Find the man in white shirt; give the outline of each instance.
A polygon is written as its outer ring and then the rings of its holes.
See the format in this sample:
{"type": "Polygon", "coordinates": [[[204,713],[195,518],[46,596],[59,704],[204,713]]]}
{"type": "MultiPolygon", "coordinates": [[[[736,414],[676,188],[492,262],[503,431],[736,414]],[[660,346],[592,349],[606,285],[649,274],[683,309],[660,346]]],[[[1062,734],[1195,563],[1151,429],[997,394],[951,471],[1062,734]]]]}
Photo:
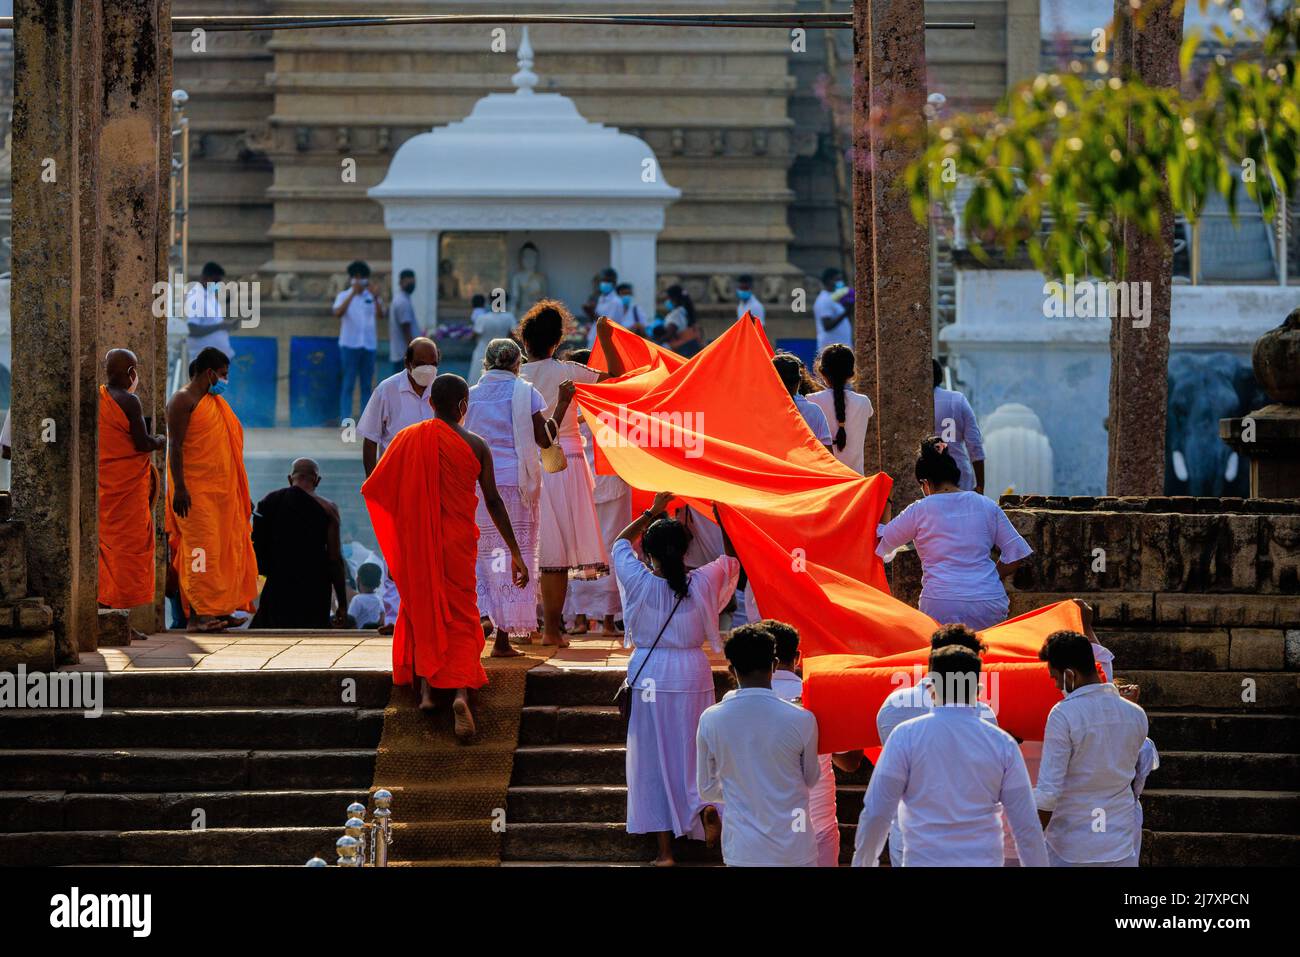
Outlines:
{"type": "MultiPolygon", "coordinates": [[[[933,676],[927,674],[915,685],[900,688],[886,697],[877,715],[877,728],[882,746],[886,744],[894,729],[904,722],[929,713],[934,709],[933,676]]],[[[961,624],[947,624],[935,631],[931,637],[931,650],[953,645],[964,647],[979,655],[984,649],[983,643],[971,629],[961,624]]],[[[889,851],[891,864],[896,867],[903,867],[904,841],[902,830],[895,815],[889,834],[889,851]]],[[[997,727],[997,716],[985,701],[978,701],[975,706],[981,719],[997,727]]]]}
{"type": "Polygon", "coordinates": [[[623,324],[625,311],[623,301],[618,291],[618,273],[613,267],[607,267],[602,271],[598,286],[598,292],[593,320],[588,330],[588,348],[594,348],[596,340],[596,319],[604,315],[613,321],[623,324]]]}
{"type": "MultiPolygon", "coordinates": [[[[834,757],[830,754],[818,755],[819,779],[809,790],[809,823],[816,841],[819,867],[839,867],[840,837],[836,805],[836,782],[834,774],[834,757]]],[[[802,706],[802,679],[796,670],[799,657],[799,632],[792,625],[772,619],[764,619],[754,623],[766,629],[773,637],[778,668],[772,676],[772,688],[782,699],[802,706]]]]}
{"type": "Polygon", "coordinates": [[[187,345],[189,357],[193,360],[204,348],[211,347],[219,349],[231,360],[234,356],[229,335],[230,331],[240,327],[240,318],[224,319],[221,291],[225,274],[223,269],[217,262],[207,262],[202,269],[199,283],[190,284],[187,288],[184,306],[184,312],[188,333],[187,345]]]}
{"type": "Polygon", "coordinates": [[[748,274],[743,274],[738,277],[736,282],[737,306],[737,317],[742,318],[747,312],[759,321],[761,325],[765,325],[765,308],[761,301],[753,294],[753,276],[748,274]]]}
{"type": "Polygon", "coordinates": [[[1135,784],[1149,723],[1143,709],[1121,697],[1115,686],[1099,675],[1089,637],[1073,631],[1058,631],[1048,636],[1039,654],[1064,697],[1049,713],[1034,798],[1044,825],[1050,863],[1056,866],[1136,867],[1140,825],[1135,784]]]}
{"type": "Polygon", "coordinates": [[[697,786],[702,801],[725,801],[725,823],[721,840],[724,860],[728,866],[815,866],[818,858],[817,845],[810,821],[809,791],[819,780],[816,719],[810,712],[781,699],[771,687],[776,662],[773,638],[762,626],[746,625],[734,630],[724,649],[739,688],[702,714],[697,731],[697,786]]]}
{"type": "Polygon", "coordinates": [[[416,316],[411,295],[416,287],[415,273],[409,269],[403,269],[399,276],[399,287],[394,296],[389,313],[388,333],[389,345],[389,358],[392,363],[393,374],[403,372],[406,347],[412,340],[423,335],[423,331],[416,316]]]}
{"type": "Polygon", "coordinates": [[[359,260],[348,265],[349,286],[338,294],[333,304],[333,315],[341,321],[338,341],[342,371],[339,412],[340,423],[352,417],[352,388],[359,383],[361,408],[366,406],[370,398],[377,344],[377,328],[384,315],[381,298],[370,289],[370,268],[367,263],[359,260]]]}
{"type": "Polygon", "coordinates": [[[652,317],[647,317],[644,311],[634,302],[634,290],[632,284],[627,282],[622,282],[618,284],[617,290],[623,310],[623,316],[620,321],[625,327],[641,336],[645,336],[652,317]]]}
{"type": "Polygon", "coordinates": [[[980,656],[964,646],[947,646],[932,651],[929,662],[935,706],[931,712],[895,726],[872,773],[857,831],[854,866],[876,866],[887,837],[892,817],[897,811],[904,841],[903,866],[1002,866],[1004,861],[1002,816],[999,805],[1009,821],[1022,866],[1047,866],[1046,849],[1035,812],[1028,772],[1016,742],[1009,734],[981,719],[977,706],[980,656]]]}
{"type": "Polygon", "coordinates": [[[852,346],[852,315],[842,302],[849,291],[839,270],[832,267],[825,270],[822,275],[823,289],[816,298],[813,308],[816,327],[817,350],[818,354],[828,345],[838,342],[852,346]]]}
{"type": "Polygon", "coordinates": [[[798,410],[817,439],[830,450],[832,439],[828,423],[820,407],[799,393],[803,375],[803,363],[795,355],[780,351],[772,358],[772,363],[798,410]]]}
{"type": "Polygon", "coordinates": [[[975,491],[981,495],[984,491],[984,452],[981,433],[973,410],[964,394],[940,387],[943,380],[942,368],[937,360],[933,360],[935,433],[947,443],[947,450],[956,462],[961,473],[958,485],[961,491],[975,491]]]}
{"type": "MultiPolygon", "coordinates": [[[[433,418],[433,411],[428,400],[430,388],[438,373],[437,368],[440,357],[436,344],[428,338],[420,337],[411,341],[406,350],[403,370],[381,381],[370,397],[357,424],[357,432],[362,438],[363,464],[366,476],[370,476],[383,452],[402,428],[433,418]]],[[[397,589],[390,576],[385,574],[383,591],[386,624],[380,629],[382,633],[391,633],[400,605],[397,589]]]]}

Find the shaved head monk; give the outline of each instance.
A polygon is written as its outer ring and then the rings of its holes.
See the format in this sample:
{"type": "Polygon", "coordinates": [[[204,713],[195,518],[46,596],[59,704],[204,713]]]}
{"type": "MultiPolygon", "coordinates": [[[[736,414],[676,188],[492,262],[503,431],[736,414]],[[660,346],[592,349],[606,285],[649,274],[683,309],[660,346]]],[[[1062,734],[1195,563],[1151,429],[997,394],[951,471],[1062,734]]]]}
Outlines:
{"type": "Polygon", "coordinates": [[[267,494],[257,505],[253,519],[253,543],[260,573],[266,577],[252,628],[328,628],[331,623],[331,588],[338,604],[332,623],[341,627],[346,621],[347,600],[339,531],[340,521],[338,506],[316,493],[322,476],[315,460],[301,457],[292,463],[287,486],[267,494]]]}
{"type": "Polygon", "coordinates": [[[136,394],[140,381],[137,356],[128,349],[113,349],[104,357],[105,383],[100,386],[98,500],[99,532],[98,565],[98,602],[101,607],[126,609],[155,602],[155,555],[153,507],[159,487],[158,476],[151,454],[165,447],[166,438],[149,433],[140,401],[136,394]]]}
{"type": "Polygon", "coordinates": [[[216,347],[204,348],[189,366],[190,382],[173,395],[167,406],[171,491],[166,510],[167,530],[180,585],[181,601],[192,631],[221,631],[235,622],[235,611],[251,611],[257,592],[257,564],[250,536],[251,499],[243,461],[243,432],[241,424],[222,395],[228,385],[229,358],[216,347]]]}
{"type": "Polygon", "coordinates": [[[521,588],[528,583],[528,570],[515,539],[509,516],[495,483],[491,452],[482,438],[460,426],[468,407],[468,385],[458,375],[442,374],[433,381],[428,396],[435,418],[403,429],[393,439],[362,488],[379,544],[402,598],[393,640],[393,679],[399,685],[421,683],[421,711],[435,709],[434,689],[454,690],[453,711],[456,737],[466,741],[475,731],[468,693],[488,682],[480,660],[485,643],[476,597],[477,524],[475,482],[481,487],[483,501],[510,554],[513,581],[521,588]]]}

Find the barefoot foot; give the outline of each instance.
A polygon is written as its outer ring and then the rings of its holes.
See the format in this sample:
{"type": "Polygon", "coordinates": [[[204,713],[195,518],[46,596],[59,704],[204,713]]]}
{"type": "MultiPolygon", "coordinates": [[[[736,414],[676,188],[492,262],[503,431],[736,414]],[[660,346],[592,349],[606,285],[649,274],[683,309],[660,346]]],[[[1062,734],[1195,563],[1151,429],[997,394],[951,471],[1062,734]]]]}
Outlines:
{"type": "Polygon", "coordinates": [[[468,702],[464,697],[458,695],[454,701],[452,707],[454,719],[454,732],[457,738],[463,742],[467,741],[474,735],[476,728],[468,702]]]}
{"type": "Polygon", "coordinates": [[[565,648],[570,646],[570,642],[567,637],[561,634],[543,634],[541,641],[541,645],[555,646],[561,648],[565,648]]]}
{"type": "Polygon", "coordinates": [[[709,805],[701,810],[700,815],[704,827],[706,847],[713,848],[717,846],[720,837],[722,826],[720,817],[715,806],[709,805]]]}

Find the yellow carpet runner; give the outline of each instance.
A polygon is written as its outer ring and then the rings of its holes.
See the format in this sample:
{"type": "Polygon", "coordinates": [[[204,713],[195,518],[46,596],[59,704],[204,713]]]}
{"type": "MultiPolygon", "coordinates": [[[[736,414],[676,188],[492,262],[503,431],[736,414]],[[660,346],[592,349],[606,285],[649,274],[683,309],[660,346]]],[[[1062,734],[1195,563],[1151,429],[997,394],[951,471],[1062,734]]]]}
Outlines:
{"type": "Polygon", "coordinates": [[[527,672],[550,657],[555,648],[536,644],[519,648],[526,654],[512,658],[482,658],[489,682],[471,701],[477,731],[470,743],[461,745],[454,735],[450,705],[441,703],[435,715],[426,715],[417,708],[418,695],[412,688],[394,686],[386,711],[374,774],[374,789],[386,788],[393,793],[393,843],[390,848],[391,866],[497,866],[500,862],[501,835],[506,821],[506,801],[521,718],[527,672]]]}

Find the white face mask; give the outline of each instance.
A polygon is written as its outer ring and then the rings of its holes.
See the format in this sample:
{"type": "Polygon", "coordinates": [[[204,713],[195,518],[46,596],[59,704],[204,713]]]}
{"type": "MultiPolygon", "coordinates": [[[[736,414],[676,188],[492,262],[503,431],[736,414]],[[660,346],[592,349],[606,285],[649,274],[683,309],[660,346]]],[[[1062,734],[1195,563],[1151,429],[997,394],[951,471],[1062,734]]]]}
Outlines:
{"type": "Polygon", "coordinates": [[[437,367],[433,365],[423,365],[415,367],[411,370],[410,374],[414,382],[423,389],[426,388],[433,382],[437,375],[437,367]]]}

